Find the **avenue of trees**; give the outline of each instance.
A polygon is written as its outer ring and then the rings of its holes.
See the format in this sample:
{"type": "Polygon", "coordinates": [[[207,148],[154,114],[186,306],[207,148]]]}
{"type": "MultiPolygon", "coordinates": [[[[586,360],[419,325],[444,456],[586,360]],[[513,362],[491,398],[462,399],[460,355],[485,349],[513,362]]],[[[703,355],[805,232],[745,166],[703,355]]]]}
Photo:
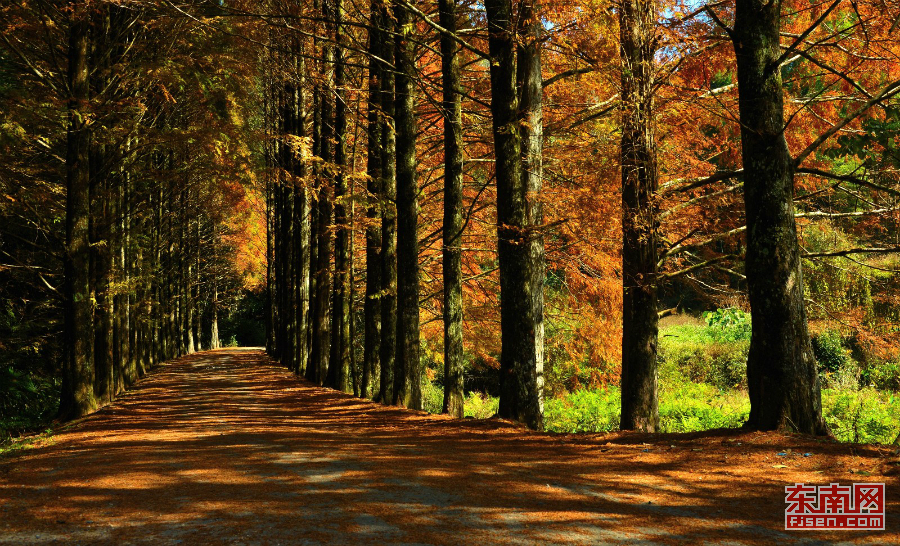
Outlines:
{"type": "Polygon", "coordinates": [[[549,0],[436,0],[291,0],[189,1],[37,0],[3,7],[0,46],[0,284],[19,342],[60,332],[55,351],[62,379],[60,415],[71,418],[91,413],[166,358],[219,346],[218,317],[247,287],[265,292],[266,350],[290,370],[312,382],[395,406],[423,409],[422,383],[438,368],[446,414],[463,417],[466,373],[474,363],[495,370],[500,416],[541,430],[545,381],[562,373],[562,355],[620,385],[622,430],[659,431],[658,372],[659,319],[686,298],[746,307],[753,319],[746,373],[751,429],[826,434],[810,318],[835,320],[879,346],[898,346],[900,288],[890,275],[874,315],[816,298],[803,277],[809,266],[840,269],[845,261],[895,276],[900,248],[900,5],[894,0],[730,0],[707,4],[643,0],[560,3],[549,0]],[[807,232],[852,233],[814,249],[807,232]],[[20,324],[42,320],[38,334],[20,324]]]}

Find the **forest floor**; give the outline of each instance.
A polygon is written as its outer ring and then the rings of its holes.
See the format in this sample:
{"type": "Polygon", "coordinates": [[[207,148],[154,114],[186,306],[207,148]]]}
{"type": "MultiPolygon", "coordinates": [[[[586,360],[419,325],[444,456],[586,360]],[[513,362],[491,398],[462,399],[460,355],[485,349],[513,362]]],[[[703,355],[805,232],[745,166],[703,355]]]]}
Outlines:
{"type": "Polygon", "coordinates": [[[685,434],[554,435],[534,433],[498,419],[460,420],[376,404],[300,381],[257,350],[220,350],[183,357],[160,368],[110,406],[0,460],[0,544],[543,544],[547,543],[708,544],[827,544],[843,541],[862,544],[900,544],[899,452],[891,448],[841,444],[799,436],[725,430],[685,434]],[[887,500],[886,531],[784,531],[785,484],[849,482],[886,482],[887,500]]]}

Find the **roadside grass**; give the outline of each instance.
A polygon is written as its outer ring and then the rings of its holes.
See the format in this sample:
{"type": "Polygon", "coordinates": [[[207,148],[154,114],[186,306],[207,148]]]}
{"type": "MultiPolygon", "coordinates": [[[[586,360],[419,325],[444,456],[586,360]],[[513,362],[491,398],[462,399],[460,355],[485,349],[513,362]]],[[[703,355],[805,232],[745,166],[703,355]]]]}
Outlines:
{"type": "MultiPolygon", "coordinates": [[[[702,320],[678,321],[660,330],[659,355],[659,407],[661,432],[690,432],[718,428],[738,428],[749,417],[750,405],[746,387],[746,361],[750,335],[749,316],[735,309],[722,309],[705,315],[702,320]]],[[[900,383],[900,362],[883,362],[863,369],[849,357],[849,352],[833,333],[826,332],[813,338],[821,373],[823,415],[834,437],[843,442],[892,444],[900,441],[900,394],[889,387],[900,383]]],[[[592,433],[613,431],[619,428],[620,392],[616,385],[565,392],[544,401],[544,424],[547,431],[561,433],[592,433]]],[[[471,391],[466,397],[466,415],[481,418],[489,417],[497,412],[497,398],[471,391]]],[[[425,380],[424,393],[427,411],[439,414],[443,396],[439,386],[425,380]]]]}

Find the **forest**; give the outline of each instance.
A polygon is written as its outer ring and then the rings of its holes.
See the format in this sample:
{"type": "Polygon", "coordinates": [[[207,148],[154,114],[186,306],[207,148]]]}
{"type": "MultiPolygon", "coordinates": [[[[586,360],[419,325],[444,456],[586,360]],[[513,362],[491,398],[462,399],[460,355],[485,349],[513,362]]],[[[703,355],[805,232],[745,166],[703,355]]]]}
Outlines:
{"type": "Polygon", "coordinates": [[[177,357],[224,347],[259,346],[302,380],[388,405],[478,419],[497,417],[550,433],[687,432],[723,428],[800,433],[859,443],[897,444],[900,440],[900,8],[899,0],[576,0],[570,4],[548,0],[5,0],[0,3],[0,443],[94,413],[177,357]]]}

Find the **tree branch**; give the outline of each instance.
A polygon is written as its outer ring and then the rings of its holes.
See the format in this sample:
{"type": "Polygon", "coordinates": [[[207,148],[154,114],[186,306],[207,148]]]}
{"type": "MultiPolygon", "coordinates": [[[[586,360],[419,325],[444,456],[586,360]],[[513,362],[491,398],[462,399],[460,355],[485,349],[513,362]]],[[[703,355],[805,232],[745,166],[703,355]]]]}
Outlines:
{"type": "Polygon", "coordinates": [[[877,94],[853,112],[834,125],[828,130],[823,133],[796,157],[794,161],[795,168],[822,144],[848,124],[874,105],[882,101],[890,98],[900,92],[900,80],[896,80],[886,86],[877,94]]]}
{"type": "Polygon", "coordinates": [[[851,254],[858,254],[875,253],[879,254],[900,253],[900,247],[894,247],[892,248],[854,248],[830,252],[806,253],[801,256],[804,258],[834,257],[841,256],[847,256],[851,254]]]}
{"type": "Polygon", "coordinates": [[[587,67],[572,69],[559,73],[542,82],[542,87],[545,88],[561,80],[571,76],[589,73],[595,71],[594,67],[589,66],[587,67]]]}
{"type": "Polygon", "coordinates": [[[812,33],[843,0],[835,0],[815,22],[811,25],[802,33],[795,40],[771,66],[771,70],[777,69],[786,58],[805,40],[807,36],[812,33]]]}
{"type": "Polygon", "coordinates": [[[725,171],[717,173],[707,177],[695,178],[686,180],[682,179],[673,180],[660,186],[660,195],[664,195],[668,193],[680,193],[694,189],[716,182],[730,179],[742,175],[744,171],[742,168],[734,171],[725,171]],[[685,183],[685,185],[676,187],[677,184],[685,183]]]}
{"type": "Polygon", "coordinates": [[[900,191],[895,189],[880,185],[861,178],[855,177],[851,175],[839,175],[818,169],[812,168],[798,168],[795,172],[803,174],[809,174],[831,179],[849,182],[868,187],[876,190],[883,191],[892,195],[900,197],[900,191]]]}
{"type": "Polygon", "coordinates": [[[740,255],[731,254],[727,254],[698,263],[684,269],[660,275],[661,279],[669,280],[688,274],[700,269],[725,261],[729,259],[740,258],[740,255]]]}

